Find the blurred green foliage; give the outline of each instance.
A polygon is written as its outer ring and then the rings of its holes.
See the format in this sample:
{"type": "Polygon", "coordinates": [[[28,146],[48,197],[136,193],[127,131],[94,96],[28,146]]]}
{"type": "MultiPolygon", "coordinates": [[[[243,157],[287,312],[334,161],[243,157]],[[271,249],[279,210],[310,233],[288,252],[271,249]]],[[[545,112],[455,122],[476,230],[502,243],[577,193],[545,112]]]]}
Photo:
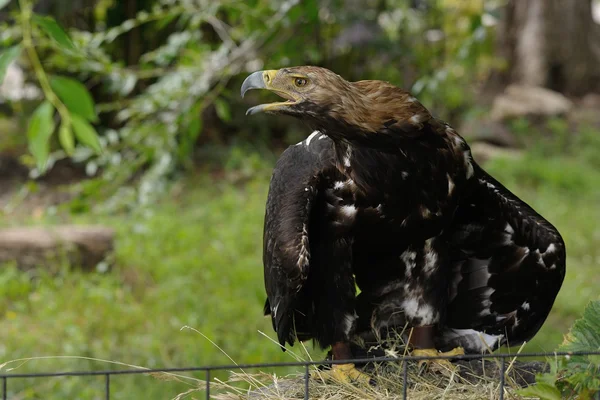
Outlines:
{"type": "MultiPolygon", "coordinates": [[[[296,123],[283,125],[279,120],[245,119],[243,103],[238,94],[239,85],[247,73],[264,67],[277,68],[293,65],[314,64],[328,67],[350,80],[369,79],[387,80],[411,90],[439,116],[455,118],[473,102],[473,88],[485,77],[496,62],[492,51],[493,29],[485,24],[498,6],[481,0],[455,1],[368,0],[364,1],[234,0],[148,0],[135,2],[103,0],[83,10],[84,24],[64,15],[57,21],[49,15],[31,14],[32,0],[21,0],[12,9],[8,21],[0,22],[0,45],[24,47],[20,61],[32,68],[46,98],[59,113],[61,125],[51,125],[48,118],[30,121],[30,131],[42,127],[43,134],[30,134],[30,148],[37,165],[37,176],[64,156],[89,164],[87,170],[91,174],[102,171],[103,193],[114,196],[113,204],[130,204],[132,193],[121,188],[135,176],[143,175],[133,197],[134,203],[147,203],[163,188],[164,178],[177,171],[191,166],[199,147],[209,142],[229,143],[237,137],[270,143],[293,140],[302,130],[296,123]]],[[[0,72],[5,59],[13,59],[20,53],[12,47],[0,54],[0,72]]],[[[92,183],[83,193],[98,195],[98,185],[92,183]]]]}

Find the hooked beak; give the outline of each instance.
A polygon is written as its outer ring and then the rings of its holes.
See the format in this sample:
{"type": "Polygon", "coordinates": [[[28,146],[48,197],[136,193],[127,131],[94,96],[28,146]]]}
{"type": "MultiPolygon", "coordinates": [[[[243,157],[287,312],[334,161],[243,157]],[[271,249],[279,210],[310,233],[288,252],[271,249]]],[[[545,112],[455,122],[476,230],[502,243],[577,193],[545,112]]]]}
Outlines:
{"type": "Polygon", "coordinates": [[[288,101],[282,102],[278,102],[258,105],[250,108],[246,111],[246,115],[252,115],[261,112],[276,113],[276,112],[285,110],[288,106],[296,103],[302,99],[297,98],[295,94],[290,92],[275,88],[273,84],[276,74],[280,71],[276,70],[255,71],[245,79],[241,87],[241,97],[243,98],[248,90],[257,89],[265,89],[273,92],[286,99],[288,101]]]}

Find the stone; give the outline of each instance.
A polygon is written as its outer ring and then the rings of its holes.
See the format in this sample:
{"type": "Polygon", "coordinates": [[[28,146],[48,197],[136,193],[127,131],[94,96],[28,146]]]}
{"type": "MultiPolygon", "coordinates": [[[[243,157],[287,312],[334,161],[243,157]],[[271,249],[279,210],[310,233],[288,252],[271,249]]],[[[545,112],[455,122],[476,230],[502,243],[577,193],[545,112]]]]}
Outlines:
{"type": "Polygon", "coordinates": [[[56,266],[66,261],[69,265],[82,268],[86,270],[93,270],[111,254],[114,247],[115,232],[110,228],[102,226],[74,225],[43,227],[21,227],[0,229],[0,264],[15,262],[18,268],[25,270],[30,270],[35,268],[56,266]]]}
{"type": "Polygon", "coordinates": [[[594,93],[589,93],[583,97],[581,101],[581,105],[586,108],[595,109],[596,111],[600,111],[600,94],[594,93]]]}
{"type": "Polygon", "coordinates": [[[542,116],[546,117],[563,115],[569,112],[573,107],[573,102],[562,94],[545,88],[532,86],[518,85],[509,85],[502,94],[499,95],[494,99],[491,112],[491,119],[498,121],[513,118],[536,116],[542,116]]]}
{"type": "Polygon", "coordinates": [[[476,142],[470,145],[473,157],[476,162],[480,164],[484,164],[488,161],[499,157],[503,158],[516,159],[522,157],[522,152],[521,150],[502,147],[496,146],[488,143],[482,142],[476,142]]]}
{"type": "Polygon", "coordinates": [[[483,142],[502,147],[514,148],[519,146],[519,144],[513,133],[506,127],[506,125],[498,121],[493,121],[486,119],[475,118],[464,122],[460,127],[458,132],[471,144],[478,142],[483,142]]]}

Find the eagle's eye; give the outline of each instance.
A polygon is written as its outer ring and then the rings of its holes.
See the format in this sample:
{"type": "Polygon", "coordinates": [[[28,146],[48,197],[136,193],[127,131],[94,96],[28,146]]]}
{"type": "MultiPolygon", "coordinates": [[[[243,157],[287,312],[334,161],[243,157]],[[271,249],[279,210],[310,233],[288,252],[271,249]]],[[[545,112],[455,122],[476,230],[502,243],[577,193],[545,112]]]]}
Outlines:
{"type": "Polygon", "coordinates": [[[295,86],[300,87],[302,87],[306,85],[308,81],[304,78],[295,78],[294,82],[295,86]]]}

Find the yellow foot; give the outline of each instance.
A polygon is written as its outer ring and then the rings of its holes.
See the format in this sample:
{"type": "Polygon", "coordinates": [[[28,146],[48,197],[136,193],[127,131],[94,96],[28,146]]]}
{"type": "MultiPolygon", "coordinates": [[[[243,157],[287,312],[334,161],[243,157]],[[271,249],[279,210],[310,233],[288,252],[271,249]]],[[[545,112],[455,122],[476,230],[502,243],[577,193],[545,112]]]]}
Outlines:
{"type": "MultiPolygon", "coordinates": [[[[430,360],[420,360],[418,364],[419,368],[426,366],[430,368],[433,371],[441,372],[445,374],[455,372],[458,368],[447,359],[432,359],[430,360]]],[[[440,352],[434,348],[426,349],[414,349],[411,354],[412,356],[443,357],[465,355],[463,347],[459,347],[447,352],[440,352]]]]}
{"type": "Polygon", "coordinates": [[[319,371],[312,377],[321,377],[326,380],[331,380],[343,383],[357,383],[365,385],[374,385],[375,381],[372,377],[358,370],[354,364],[333,364],[330,370],[325,370],[319,371]]]}

